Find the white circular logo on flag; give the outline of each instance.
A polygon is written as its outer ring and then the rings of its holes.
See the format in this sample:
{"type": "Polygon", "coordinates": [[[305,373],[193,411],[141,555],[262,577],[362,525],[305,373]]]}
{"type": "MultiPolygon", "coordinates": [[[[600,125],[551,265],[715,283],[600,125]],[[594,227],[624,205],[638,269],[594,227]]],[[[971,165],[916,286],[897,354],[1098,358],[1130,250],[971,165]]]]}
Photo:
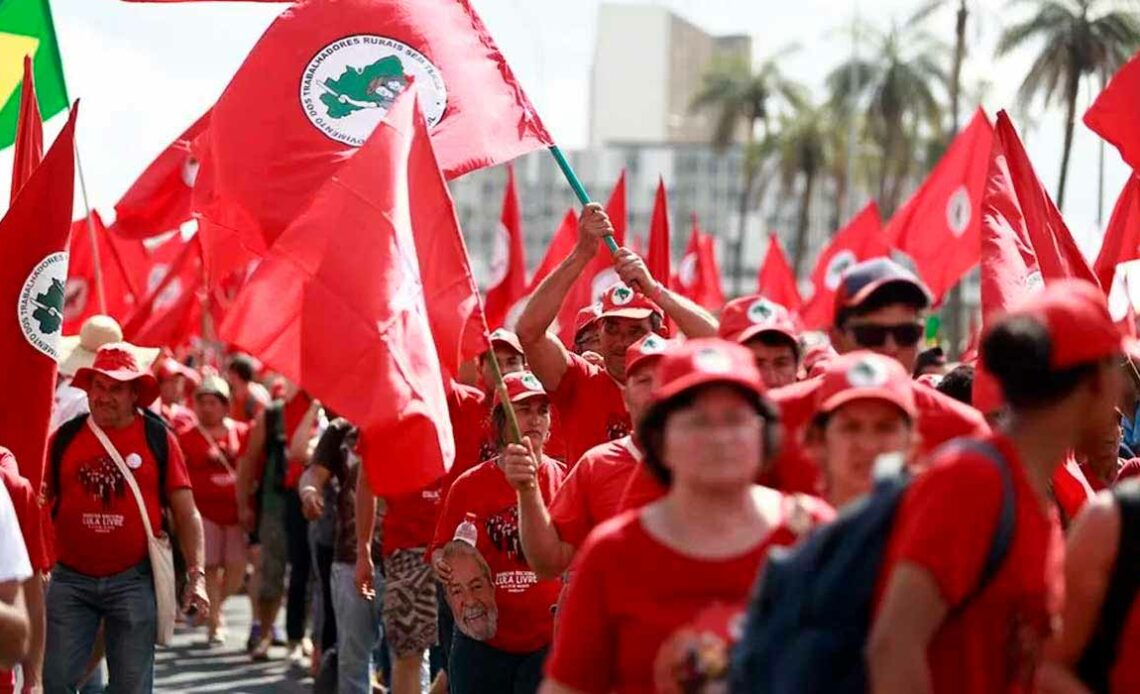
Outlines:
{"type": "Polygon", "coordinates": [[[429,129],[433,127],[444,117],[447,101],[447,93],[440,71],[422,54],[406,44],[386,37],[369,34],[359,34],[339,39],[322,48],[306,65],[301,76],[300,97],[301,107],[311,124],[331,139],[353,147],[361,146],[413,78],[422,111],[429,129]]]}
{"type": "Polygon", "coordinates": [[[1024,283],[1027,290],[1035,292],[1044,288],[1045,284],[1042,274],[1038,271],[1034,271],[1025,278],[1024,283]]]}
{"type": "Polygon", "coordinates": [[[956,237],[961,237],[967,229],[972,219],[972,207],[969,193],[965,185],[961,185],[951,196],[946,207],[946,216],[948,227],[956,237]]]}
{"type": "Polygon", "coordinates": [[[833,291],[837,290],[844,274],[846,270],[857,263],[857,258],[854,252],[849,250],[843,250],[836,254],[827,265],[825,276],[825,285],[829,291],[833,291]]]}
{"type": "Polygon", "coordinates": [[[687,289],[691,288],[695,285],[697,278],[697,265],[698,259],[696,253],[691,253],[684,256],[680,264],[678,272],[678,278],[681,285],[687,289]]]}
{"type": "Polygon", "coordinates": [[[486,286],[490,288],[497,287],[505,280],[508,270],[510,247],[510,240],[509,233],[505,226],[500,221],[494,232],[492,242],[492,252],[489,270],[489,275],[486,286]]]}
{"type": "Polygon", "coordinates": [[[33,348],[54,360],[58,360],[58,344],[62,331],[66,298],[66,284],[68,257],[67,252],[57,252],[47,256],[35,266],[25,281],[19,294],[17,303],[18,321],[25,338],[33,348]]]}

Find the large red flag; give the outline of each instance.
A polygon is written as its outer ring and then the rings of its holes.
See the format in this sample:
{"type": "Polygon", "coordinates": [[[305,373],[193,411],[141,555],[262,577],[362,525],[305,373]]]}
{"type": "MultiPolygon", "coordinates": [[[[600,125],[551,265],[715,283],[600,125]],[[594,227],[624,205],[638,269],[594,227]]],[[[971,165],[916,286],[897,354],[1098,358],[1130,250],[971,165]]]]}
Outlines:
{"type": "Polygon", "coordinates": [[[491,267],[492,280],[486,293],[485,311],[488,327],[494,329],[503,326],[511,307],[527,293],[524,237],[521,226],[521,213],[513,166],[507,165],[507,182],[505,190],[499,227],[496,231],[491,267]]]}
{"type": "MultiPolygon", "coordinates": [[[[107,307],[107,313],[122,323],[134,310],[144,291],[139,274],[149,263],[147,251],[140,241],[119,238],[108,231],[97,211],[92,211],[91,216],[107,307]]],[[[63,330],[65,335],[77,334],[85,320],[100,311],[96,297],[96,274],[95,259],[92,250],[92,234],[86,217],[72,222],[70,237],[68,272],[63,330]]]]}
{"type": "Polygon", "coordinates": [[[192,143],[207,129],[210,115],[208,111],[176,139],[151,163],[115,206],[116,219],[111,229],[116,234],[126,238],[142,239],[155,236],[178,228],[192,218],[191,197],[198,171],[198,163],[191,151],[192,143]]]}
{"type": "Polygon", "coordinates": [[[770,240],[765,259],[758,273],[757,292],[768,299],[785,307],[793,314],[798,314],[803,304],[798,288],[795,275],[776,233],[769,233],[770,240]]]}
{"type": "MultiPolygon", "coordinates": [[[[459,236],[455,213],[429,140],[427,122],[411,97],[398,100],[384,121],[353,156],[315,195],[308,207],[277,241],[239,296],[222,327],[222,337],[250,351],[359,426],[367,440],[384,449],[385,455],[366,458],[365,465],[371,487],[380,495],[394,495],[419,489],[442,476],[453,460],[454,446],[443,383],[443,371],[428,316],[428,303],[435,299],[420,268],[442,259],[420,255],[415,236],[459,236]],[[260,310],[270,304],[275,311],[260,310]]],[[[469,268],[451,267],[453,275],[470,277],[469,268]]]]}
{"type": "Polygon", "coordinates": [[[1107,227],[1099,254],[1094,264],[1094,271],[1102,288],[1107,293],[1111,291],[1117,265],[1140,257],[1140,174],[1133,174],[1128,179],[1117,201],[1107,227]]]}
{"type": "Polygon", "coordinates": [[[397,96],[414,82],[442,170],[451,178],[551,145],[551,139],[469,0],[307,0],[285,10],[262,36],[213,108],[206,137],[201,139],[203,173],[209,185],[195,192],[195,208],[211,221],[201,229],[211,280],[231,269],[232,245],[237,242],[255,254],[262,254],[307,205],[313,194],[368,137],[397,96]]]}
{"type": "Polygon", "coordinates": [[[667,284],[672,276],[670,240],[671,234],[668,215],[668,201],[663,179],[659,177],[659,183],[656,193],[655,202],[652,214],[648,236],[648,246],[646,262],[649,271],[653,278],[660,282],[667,284]]]}
{"type": "Polygon", "coordinates": [[[1138,53],[1119,70],[1086,113],[1083,119],[1085,124],[1104,139],[1117,147],[1123,158],[1133,169],[1140,171],[1140,53],[1138,53]]]}
{"type": "Polygon", "coordinates": [[[720,279],[720,273],[715,251],[715,239],[701,231],[696,213],[693,213],[691,219],[691,232],[689,241],[673,281],[674,290],[710,311],[718,311],[726,302],[720,279]]]}
{"type": "Polygon", "coordinates": [[[814,292],[802,312],[802,323],[809,329],[821,329],[831,325],[834,315],[835,294],[844,271],[852,265],[871,258],[888,255],[889,249],[883,231],[879,210],[875,202],[871,201],[846,226],[836,233],[826,248],[822,250],[812,274],[814,292]]]}
{"type": "Polygon", "coordinates": [[[25,56],[23,66],[23,80],[21,90],[20,110],[18,114],[10,202],[15,200],[16,196],[43,159],[43,136],[42,121],[35,91],[31,56],[25,56]]]}
{"type": "Polygon", "coordinates": [[[176,347],[183,345],[193,336],[200,333],[200,291],[203,285],[202,252],[197,235],[183,242],[179,233],[157,250],[148,280],[148,292],[122,327],[126,340],[142,345],[176,347]],[[176,248],[179,254],[165,263],[160,252],[168,248],[176,248]],[[176,239],[180,242],[176,244],[170,243],[176,239]]]}
{"type": "MultiPolygon", "coordinates": [[[[502,326],[513,331],[521,314],[535,289],[562,261],[574,248],[577,238],[577,215],[574,209],[570,207],[564,215],[547,248],[546,253],[525,290],[524,295],[515,301],[508,310],[502,326]]],[[[557,320],[550,330],[555,334],[561,334],[560,326],[557,320]]]]}
{"type": "Polygon", "coordinates": [[[884,231],[886,242],[912,258],[920,276],[937,300],[950,290],[969,269],[979,262],[980,232],[980,202],[985,180],[993,138],[993,129],[984,112],[979,109],[970,123],[955,139],[922,185],[889,222],[884,231]]]}
{"type": "Polygon", "coordinates": [[[78,108],[77,104],[71,111],[67,123],[0,223],[0,256],[4,259],[0,281],[0,351],[4,365],[4,386],[0,391],[0,441],[15,454],[22,473],[38,491],[42,479],[45,451],[55,391],[59,340],[62,333],[67,267],[67,250],[73,200],[74,160],[74,129],[78,108]]]}
{"type": "MultiPolygon", "coordinates": [[[[602,293],[620,279],[613,267],[612,253],[604,243],[600,243],[594,258],[573,286],[563,301],[557,320],[559,328],[558,333],[565,345],[572,345],[575,321],[578,311],[583,308],[599,301],[602,293]]],[[[623,169],[606,205],[606,211],[614,228],[614,239],[619,246],[624,246],[627,232],[626,173],[623,169]]]]}

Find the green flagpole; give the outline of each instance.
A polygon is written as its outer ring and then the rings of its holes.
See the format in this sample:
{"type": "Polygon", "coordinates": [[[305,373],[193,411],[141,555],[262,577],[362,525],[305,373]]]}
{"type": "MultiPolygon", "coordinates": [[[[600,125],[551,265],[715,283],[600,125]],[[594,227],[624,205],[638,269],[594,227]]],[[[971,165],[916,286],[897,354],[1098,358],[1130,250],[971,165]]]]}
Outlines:
{"type": "MultiPolygon", "coordinates": [[[[553,145],[548,148],[564,176],[575,193],[582,206],[589,205],[592,201],[586,190],[562,151],[557,145],[553,145]]],[[[604,240],[611,253],[616,254],[620,249],[612,235],[606,235],[604,240]]]]}

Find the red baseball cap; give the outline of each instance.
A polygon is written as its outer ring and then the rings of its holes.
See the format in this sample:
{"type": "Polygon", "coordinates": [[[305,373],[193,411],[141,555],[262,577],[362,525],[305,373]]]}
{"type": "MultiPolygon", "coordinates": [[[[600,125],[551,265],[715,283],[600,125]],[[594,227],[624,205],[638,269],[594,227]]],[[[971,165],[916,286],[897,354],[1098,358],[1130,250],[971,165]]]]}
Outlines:
{"type": "MultiPolygon", "coordinates": [[[[538,397],[548,398],[549,397],[538,378],[531,371],[523,371],[505,375],[503,379],[511,403],[518,403],[531,398],[538,397]]],[[[496,388],[493,407],[501,404],[499,390],[496,388]]]]}
{"type": "Polygon", "coordinates": [[[601,297],[599,319],[612,317],[621,318],[628,318],[638,320],[647,318],[656,313],[663,318],[663,312],[659,307],[643,295],[623,283],[619,282],[605,290],[601,297]]]}
{"type": "Polygon", "coordinates": [[[652,364],[658,362],[670,348],[674,347],[680,343],[662,337],[654,333],[650,333],[641,338],[627,349],[625,357],[625,372],[627,377],[639,366],[652,364]]]}
{"type": "Polygon", "coordinates": [[[1029,316],[1038,320],[1048,331],[1051,343],[1050,368],[1054,370],[1066,369],[1075,365],[1094,362],[1126,352],[1126,342],[1111,318],[1103,292],[1090,282],[1076,278],[1053,281],[1012,307],[1003,319],[998,320],[995,325],[1005,318],[1015,316],[1029,316]]]}
{"type": "Polygon", "coordinates": [[[160,396],[157,380],[150,372],[141,368],[136,359],[131,345],[120,342],[106,344],[97,351],[92,366],[78,369],[72,381],[72,386],[85,391],[89,391],[93,377],[97,373],[120,382],[138,382],[139,388],[138,405],[144,407],[149,405],[160,396]]]}
{"type": "Polygon", "coordinates": [[[739,386],[763,398],[766,392],[762,379],[751,352],[738,344],[718,338],[699,338],[681,343],[664,354],[657,368],[658,381],[652,395],[653,404],[657,405],[693,388],[714,383],[721,383],[739,386]]]}
{"type": "Polygon", "coordinates": [[[793,345],[798,356],[799,350],[798,331],[789,311],[783,306],[767,299],[760,295],[753,295],[735,299],[727,303],[722,310],[718,333],[721,338],[743,344],[763,333],[774,333],[787,338],[793,345]]]}
{"type": "Polygon", "coordinates": [[[489,340],[492,350],[496,343],[504,345],[510,348],[520,355],[524,354],[520,341],[515,333],[503,328],[499,328],[490,333],[489,340]]]}
{"type": "Polygon", "coordinates": [[[873,399],[888,402],[897,406],[911,419],[918,417],[911,377],[897,360],[868,351],[862,350],[842,355],[831,360],[825,368],[818,394],[817,413],[829,414],[846,404],[856,400],[873,399]]]}
{"type": "Polygon", "coordinates": [[[579,310],[576,316],[574,334],[576,340],[582,331],[594,325],[600,317],[601,313],[601,307],[600,303],[595,303],[579,310]]]}
{"type": "Polygon", "coordinates": [[[185,378],[196,386],[202,381],[201,377],[196,370],[183,364],[176,359],[168,357],[161,360],[156,370],[157,372],[156,376],[159,381],[167,380],[180,376],[185,378]]]}
{"type": "Polygon", "coordinates": [[[802,361],[802,367],[807,378],[813,378],[823,373],[830,361],[839,355],[829,342],[822,342],[809,347],[806,351],[802,361]]]}
{"type": "Polygon", "coordinates": [[[925,309],[933,303],[933,298],[926,286],[910,271],[886,257],[877,257],[856,264],[847,269],[842,275],[835,299],[835,314],[836,318],[844,310],[856,307],[868,300],[873,294],[887,286],[898,286],[908,291],[909,297],[914,304],[920,308],[925,309]]]}

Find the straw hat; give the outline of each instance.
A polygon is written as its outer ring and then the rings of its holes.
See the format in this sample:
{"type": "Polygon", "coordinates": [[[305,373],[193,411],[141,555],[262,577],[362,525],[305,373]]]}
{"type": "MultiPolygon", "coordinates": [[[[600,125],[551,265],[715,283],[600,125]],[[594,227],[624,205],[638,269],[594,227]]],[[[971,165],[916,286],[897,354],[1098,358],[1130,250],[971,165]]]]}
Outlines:
{"type": "MultiPolygon", "coordinates": [[[[123,341],[123,332],[119,324],[114,318],[104,315],[96,315],[89,318],[83,323],[79,335],[63,336],[60,341],[59,373],[66,376],[73,376],[79,369],[90,366],[94,363],[96,351],[103,345],[123,341]]],[[[144,348],[131,345],[130,349],[133,353],[136,360],[142,368],[149,369],[159,354],[159,348],[144,348]]]]}

